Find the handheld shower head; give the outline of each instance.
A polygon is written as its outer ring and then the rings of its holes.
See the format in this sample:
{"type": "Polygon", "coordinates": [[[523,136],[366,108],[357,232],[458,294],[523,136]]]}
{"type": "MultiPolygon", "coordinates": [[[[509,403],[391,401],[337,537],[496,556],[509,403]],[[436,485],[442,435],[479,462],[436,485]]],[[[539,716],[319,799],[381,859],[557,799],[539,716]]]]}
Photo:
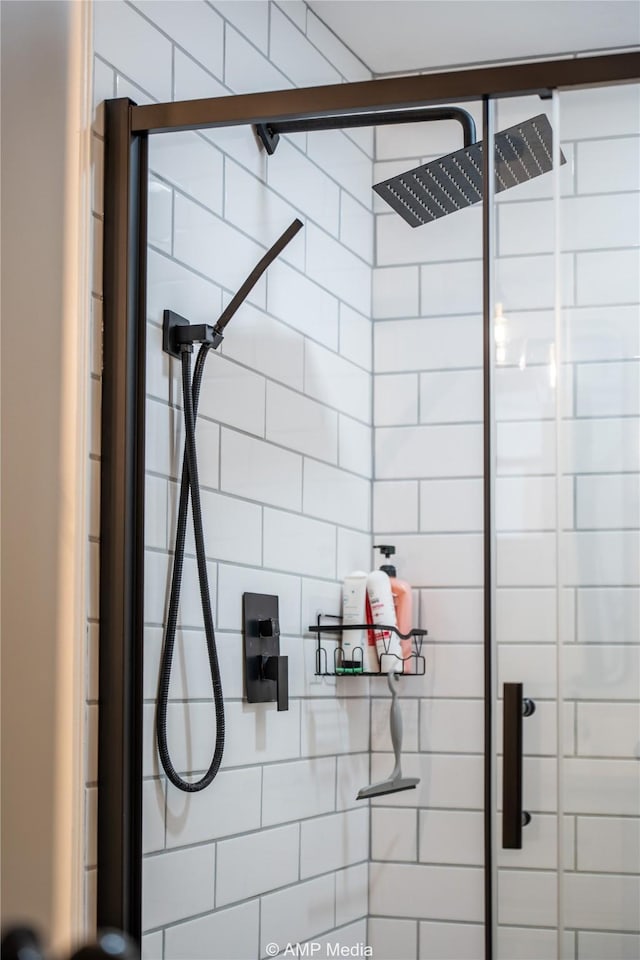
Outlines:
{"type": "Polygon", "coordinates": [[[215,326],[216,331],[220,335],[232,317],[244,301],[257,282],[268,267],[278,256],[304,225],[297,217],[278,239],[261,259],[234,296],[220,316],[215,326]]]}
{"type": "Polygon", "coordinates": [[[191,325],[188,320],[171,310],[165,310],[163,316],[163,351],[180,360],[182,346],[197,343],[207,344],[211,349],[216,349],[224,339],[223,332],[226,326],[245,300],[262,275],[304,225],[297,217],[263,256],[236,293],[213,326],[209,324],[191,325]]]}

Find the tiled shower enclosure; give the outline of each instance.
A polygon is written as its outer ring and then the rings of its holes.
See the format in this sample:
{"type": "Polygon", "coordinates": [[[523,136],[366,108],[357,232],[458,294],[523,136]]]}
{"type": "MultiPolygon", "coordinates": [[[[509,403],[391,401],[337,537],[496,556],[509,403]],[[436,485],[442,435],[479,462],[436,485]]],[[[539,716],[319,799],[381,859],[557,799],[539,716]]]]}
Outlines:
{"type": "MultiPolygon", "coordinates": [[[[460,126],[445,122],[287,135],[269,158],[248,126],[150,137],[147,323],[143,954],[149,960],[252,960],[268,956],[269,944],[312,943],[371,949],[377,960],[478,960],[484,949],[484,662],[482,280],[481,204],[413,231],[371,192],[371,184],[461,147],[460,126]],[[197,323],[213,323],[260,257],[296,216],[305,226],[261,280],[205,366],[197,429],[205,534],[227,721],[223,768],[210,788],[189,796],[170,786],[158,762],[154,725],[158,670],[170,576],[184,433],[179,365],[162,352],[162,313],[167,307],[197,323]],[[385,679],[315,676],[315,639],[307,629],[319,613],[338,614],[344,575],[376,566],[372,544],[394,542],[399,575],[414,587],[415,625],[427,630],[426,675],[401,678],[406,774],[422,778],[417,790],[368,802],[354,800],[359,787],[385,776],[392,764],[385,679]],[[245,591],[279,595],[283,650],[289,658],[290,710],[245,702],[242,672],[242,596],[245,591]]],[[[496,131],[543,112],[549,116],[567,162],[558,171],[499,195],[494,204],[493,300],[496,311],[493,375],[494,611],[496,956],[501,960],[629,960],[640,955],[640,550],[640,88],[632,85],[499,101],[496,131]],[[538,709],[525,723],[524,802],[532,817],[520,852],[501,850],[502,684],[520,681],[538,709]]],[[[94,102],[127,95],[139,104],[371,79],[367,69],[303,2],[110,1],[95,4],[94,102]]],[[[191,531],[168,716],[170,751],[181,775],[199,775],[210,765],[215,726],[191,531]]],[[[87,772],[87,914],[94,910],[96,773],[93,754],[87,772]]],[[[98,106],[94,130],[96,262],[100,260],[102,121],[98,106]]],[[[100,390],[99,344],[101,277],[94,277],[96,417],[100,390]]],[[[86,695],[89,732],[96,726],[97,689],[93,674],[86,695]]],[[[95,442],[91,465],[97,490],[100,450],[95,442]]],[[[89,640],[95,648],[97,609],[89,617],[89,640]]],[[[94,522],[90,552],[95,566],[99,528],[94,522]]],[[[466,104],[481,131],[482,105],[466,104]]]]}

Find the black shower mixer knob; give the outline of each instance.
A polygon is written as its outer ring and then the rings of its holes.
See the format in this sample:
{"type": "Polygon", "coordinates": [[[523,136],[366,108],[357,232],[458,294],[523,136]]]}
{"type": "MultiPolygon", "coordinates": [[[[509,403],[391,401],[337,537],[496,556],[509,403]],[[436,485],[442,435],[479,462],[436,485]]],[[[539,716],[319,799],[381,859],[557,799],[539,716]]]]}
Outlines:
{"type": "Polygon", "coordinates": [[[269,618],[267,619],[262,619],[258,621],[258,632],[260,637],[279,637],[280,633],[279,619],[275,618],[269,618]]]}

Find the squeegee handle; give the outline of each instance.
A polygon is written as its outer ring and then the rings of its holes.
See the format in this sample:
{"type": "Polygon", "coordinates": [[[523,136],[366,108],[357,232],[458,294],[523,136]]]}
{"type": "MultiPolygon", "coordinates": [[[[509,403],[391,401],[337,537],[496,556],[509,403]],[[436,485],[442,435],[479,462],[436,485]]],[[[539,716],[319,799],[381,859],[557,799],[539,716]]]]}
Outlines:
{"type": "Polygon", "coordinates": [[[390,717],[390,734],[394,754],[395,764],[391,779],[401,776],[401,751],[403,735],[403,730],[402,713],[398,698],[397,689],[398,677],[397,673],[390,672],[387,674],[388,684],[391,694],[390,717]]]}

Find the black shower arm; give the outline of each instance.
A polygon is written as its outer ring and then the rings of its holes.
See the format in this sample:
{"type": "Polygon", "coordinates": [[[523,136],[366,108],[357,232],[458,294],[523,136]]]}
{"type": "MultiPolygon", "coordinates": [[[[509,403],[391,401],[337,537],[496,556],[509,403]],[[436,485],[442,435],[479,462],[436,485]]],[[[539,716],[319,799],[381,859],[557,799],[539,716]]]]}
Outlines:
{"type": "Polygon", "coordinates": [[[436,107],[387,112],[373,112],[314,118],[260,124],[256,125],[256,131],[269,155],[274,155],[280,134],[354,128],[369,126],[450,120],[455,120],[462,125],[465,148],[476,142],[476,129],[474,119],[468,111],[458,107],[436,107]]]}

